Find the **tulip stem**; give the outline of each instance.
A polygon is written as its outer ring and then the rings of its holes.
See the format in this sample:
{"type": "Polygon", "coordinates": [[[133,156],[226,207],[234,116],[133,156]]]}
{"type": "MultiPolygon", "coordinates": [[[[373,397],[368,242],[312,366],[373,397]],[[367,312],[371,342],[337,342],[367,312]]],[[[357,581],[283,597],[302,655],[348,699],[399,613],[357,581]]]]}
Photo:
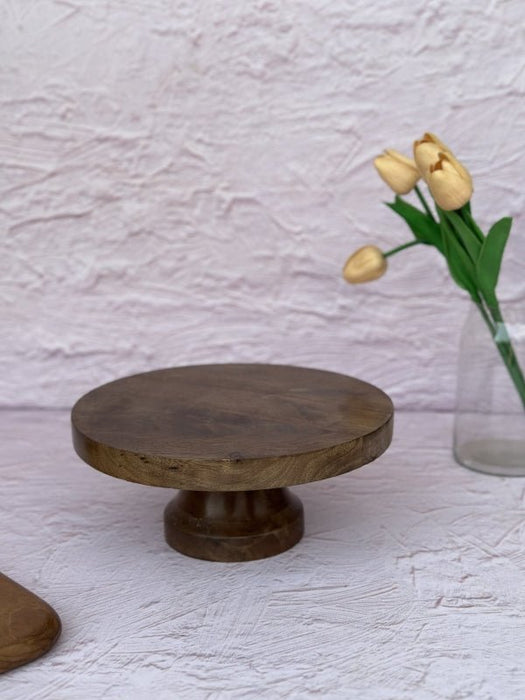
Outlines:
{"type": "Polygon", "coordinates": [[[437,223],[437,222],[426,200],[419,187],[416,185],[414,189],[421,203],[427,214],[433,221],[437,223]]]}
{"type": "Polygon", "coordinates": [[[485,237],[483,233],[473,218],[470,209],[470,202],[469,202],[461,208],[458,212],[465,222],[471,229],[475,234],[480,242],[483,243],[485,237]]]}
{"type": "Polygon", "coordinates": [[[409,242],[394,248],[382,254],[386,258],[399,252],[405,249],[421,243],[418,239],[413,241],[409,242]]]}
{"type": "Polygon", "coordinates": [[[489,329],[498,351],[501,356],[520,398],[522,404],[525,410],[525,379],[513,347],[512,342],[498,304],[494,306],[485,308],[483,302],[477,303],[477,305],[489,329]]]}

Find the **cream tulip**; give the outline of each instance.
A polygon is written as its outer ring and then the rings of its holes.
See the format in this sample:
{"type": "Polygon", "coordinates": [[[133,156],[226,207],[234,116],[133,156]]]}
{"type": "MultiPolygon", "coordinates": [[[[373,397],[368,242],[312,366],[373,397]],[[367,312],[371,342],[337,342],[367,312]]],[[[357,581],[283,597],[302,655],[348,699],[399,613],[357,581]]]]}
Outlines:
{"type": "Polygon", "coordinates": [[[375,280],[382,276],[385,272],[387,268],[387,261],[381,250],[377,247],[372,245],[368,245],[359,249],[349,257],[343,269],[343,276],[346,281],[353,284],[362,283],[375,280]]]}
{"type": "Polygon", "coordinates": [[[415,162],[421,176],[427,182],[430,172],[430,166],[436,163],[439,157],[440,152],[451,153],[450,149],[432,133],[428,132],[421,139],[414,142],[413,150],[415,162]]]}
{"type": "Polygon", "coordinates": [[[430,172],[430,168],[437,163],[442,153],[446,154],[455,161],[455,167],[462,175],[466,179],[472,184],[471,176],[467,169],[460,163],[455,158],[451,150],[433,133],[426,132],[421,140],[416,140],[413,147],[414,159],[422,177],[428,183],[430,172]]]}
{"type": "Polygon", "coordinates": [[[420,177],[415,161],[392,149],[387,149],[383,154],[374,159],[374,165],[380,176],[389,187],[397,194],[406,194],[413,189],[420,177]]]}
{"type": "Polygon", "coordinates": [[[467,203],[470,199],[473,191],[472,180],[468,172],[454,157],[451,153],[440,152],[437,162],[430,166],[430,170],[429,177],[427,181],[430,191],[437,205],[442,209],[448,211],[459,209],[467,203]]]}
{"type": "Polygon", "coordinates": [[[445,144],[434,134],[430,132],[425,132],[421,140],[415,142],[415,144],[422,143],[431,143],[438,146],[442,151],[446,151],[451,152],[451,149],[445,144]]]}

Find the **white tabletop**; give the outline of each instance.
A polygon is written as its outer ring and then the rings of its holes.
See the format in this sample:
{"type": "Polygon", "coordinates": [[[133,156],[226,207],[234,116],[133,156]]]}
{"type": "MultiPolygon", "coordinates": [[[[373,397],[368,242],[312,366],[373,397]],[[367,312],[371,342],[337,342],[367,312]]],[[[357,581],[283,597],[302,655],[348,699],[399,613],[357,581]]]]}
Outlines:
{"type": "Polygon", "coordinates": [[[274,558],[247,563],[227,564],[194,560],[169,549],[162,537],[162,511],[172,494],[168,490],[127,483],[96,472],[76,458],[70,443],[69,417],[66,411],[2,411],[0,421],[2,499],[0,505],[2,571],[49,602],[61,616],[64,633],[46,657],[0,677],[1,700],[188,699],[224,700],[253,698],[346,699],[472,698],[487,700],[525,697],[525,553],[525,481],[472,473],[454,463],[450,450],[452,419],[448,414],[397,414],[393,446],[379,460],[357,471],[322,482],[294,487],[306,510],[306,537],[294,548],[274,558]]]}

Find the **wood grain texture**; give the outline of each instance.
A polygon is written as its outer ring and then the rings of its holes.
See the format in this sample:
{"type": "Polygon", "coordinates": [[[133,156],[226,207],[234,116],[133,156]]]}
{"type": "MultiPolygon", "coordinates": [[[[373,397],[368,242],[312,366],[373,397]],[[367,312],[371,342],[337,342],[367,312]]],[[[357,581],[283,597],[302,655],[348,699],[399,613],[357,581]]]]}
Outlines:
{"type": "Polygon", "coordinates": [[[58,615],[47,603],[33,593],[0,572],[0,673],[6,672],[36,659],[46,653],[54,644],[60,635],[61,625],[58,615]]]}
{"type": "Polygon", "coordinates": [[[282,487],[327,478],[349,471],[375,459],[387,448],[392,436],[393,411],[392,402],[382,391],[362,381],[331,372],[278,365],[232,364],[195,366],[154,371],[117,380],[91,391],[78,401],[72,411],[73,440],[76,451],[88,464],[113,476],[145,484],[193,490],[213,491],[250,490],[282,487]]]}

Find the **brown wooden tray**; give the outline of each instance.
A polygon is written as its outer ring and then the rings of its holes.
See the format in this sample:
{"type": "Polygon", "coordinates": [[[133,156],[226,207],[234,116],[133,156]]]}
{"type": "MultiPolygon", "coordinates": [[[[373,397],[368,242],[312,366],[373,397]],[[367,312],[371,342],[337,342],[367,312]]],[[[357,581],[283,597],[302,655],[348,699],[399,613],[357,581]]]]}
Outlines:
{"type": "Polygon", "coordinates": [[[61,633],[61,624],[57,613],[43,600],[5,575],[0,573],[0,674],[27,663],[45,654],[55,643],[61,633]]]}

